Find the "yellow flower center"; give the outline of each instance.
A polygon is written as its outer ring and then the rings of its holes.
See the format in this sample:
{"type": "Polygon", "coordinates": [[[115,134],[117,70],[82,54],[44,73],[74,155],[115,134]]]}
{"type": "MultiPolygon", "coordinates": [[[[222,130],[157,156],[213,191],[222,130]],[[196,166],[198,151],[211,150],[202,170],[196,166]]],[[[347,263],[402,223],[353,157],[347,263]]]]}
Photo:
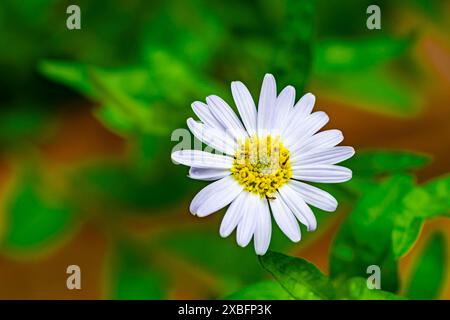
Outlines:
{"type": "Polygon", "coordinates": [[[258,194],[262,197],[273,198],[276,191],[292,177],[292,171],[289,150],[283,145],[278,136],[273,138],[270,135],[260,138],[253,136],[240,143],[238,148],[235,154],[235,158],[231,170],[233,177],[242,185],[246,191],[258,194]]]}

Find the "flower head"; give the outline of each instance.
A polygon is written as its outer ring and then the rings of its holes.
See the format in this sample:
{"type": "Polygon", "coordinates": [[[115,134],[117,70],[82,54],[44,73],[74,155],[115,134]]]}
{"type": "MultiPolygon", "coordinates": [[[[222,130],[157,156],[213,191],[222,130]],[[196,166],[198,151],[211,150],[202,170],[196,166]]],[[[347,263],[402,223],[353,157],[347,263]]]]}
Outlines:
{"type": "Polygon", "coordinates": [[[227,237],[237,228],[237,243],[241,246],[246,246],[253,236],[256,254],[263,255],[269,247],[272,229],[272,216],[283,233],[294,242],[300,241],[301,233],[298,221],[306,226],[308,231],[315,231],[317,224],[316,219],[309,205],[328,211],[336,211],[337,201],[331,194],[304,182],[329,183],[347,182],[352,176],[351,170],[336,164],[353,156],[354,148],[345,146],[336,146],[344,140],[341,131],[333,129],[317,133],[330,120],[324,112],[312,112],[316,97],[309,93],[305,94],[295,105],[295,89],[291,86],[285,87],[277,97],[275,78],[268,73],[263,81],[257,109],[253,99],[243,83],[236,81],[231,84],[232,94],[239,113],[240,119],[228,104],[218,96],[210,96],[206,98],[207,104],[194,102],[192,107],[200,122],[190,118],[186,122],[192,133],[201,141],[216,151],[215,153],[198,150],[180,150],[172,153],[172,158],[175,162],[190,166],[189,176],[196,180],[215,181],[202,189],[193,199],[190,206],[191,213],[200,217],[204,217],[229,205],[220,227],[221,237],[227,237]]]}

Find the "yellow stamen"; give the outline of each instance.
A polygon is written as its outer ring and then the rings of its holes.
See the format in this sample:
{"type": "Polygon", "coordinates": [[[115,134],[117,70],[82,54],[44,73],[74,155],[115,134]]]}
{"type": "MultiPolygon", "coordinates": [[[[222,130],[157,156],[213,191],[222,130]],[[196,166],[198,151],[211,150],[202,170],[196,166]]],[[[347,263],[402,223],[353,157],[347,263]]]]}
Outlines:
{"type": "Polygon", "coordinates": [[[242,185],[246,191],[258,194],[262,197],[274,198],[276,190],[286,183],[292,176],[292,171],[289,150],[283,145],[278,136],[274,138],[269,135],[261,138],[253,136],[240,143],[235,155],[235,159],[231,171],[234,178],[242,185]]]}

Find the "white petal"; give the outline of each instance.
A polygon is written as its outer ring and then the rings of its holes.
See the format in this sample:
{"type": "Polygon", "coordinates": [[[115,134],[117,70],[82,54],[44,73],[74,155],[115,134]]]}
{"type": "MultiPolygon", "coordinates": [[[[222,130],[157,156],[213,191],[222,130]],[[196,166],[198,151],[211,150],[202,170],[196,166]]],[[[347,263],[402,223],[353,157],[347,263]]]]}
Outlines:
{"type": "Polygon", "coordinates": [[[198,150],[181,150],[172,152],[171,157],[174,162],[189,166],[200,168],[214,168],[231,169],[233,162],[233,158],[228,156],[214,154],[198,150]]]}
{"type": "Polygon", "coordinates": [[[243,247],[247,246],[251,239],[255,231],[258,215],[258,211],[260,207],[260,203],[261,199],[256,195],[248,193],[247,200],[246,198],[247,204],[243,216],[237,227],[237,242],[239,246],[243,247]]]}
{"type": "Polygon", "coordinates": [[[291,210],[289,208],[284,202],[280,196],[275,199],[269,201],[273,216],[278,225],[282,231],[291,241],[296,242],[300,241],[301,238],[300,229],[297,221],[291,210]]]}
{"type": "Polygon", "coordinates": [[[305,116],[309,115],[312,111],[315,103],[315,96],[311,93],[307,93],[301,97],[294,107],[299,112],[305,116]]]}
{"type": "Polygon", "coordinates": [[[231,137],[222,129],[216,127],[212,128],[207,126],[202,123],[198,122],[191,118],[187,119],[187,124],[190,130],[194,135],[199,140],[217,150],[227,154],[233,156],[237,147],[235,140],[231,137]]]}
{"type": "Polygon", "coordinates": [[[304,144],[301,144],[295,149],[290,150],[291,154],[295,154],[307,152],[311,150],[322,149],[333,147],[342,142],[344,138],[342,132],[336,129],[331,129],[333,130],[328,130],[320,132],[312,136],[305,140],[304,144]]]}
{"type": "Polygon", "coordinates": [[[200,217],[204,217],[223,208],[235,199],[243,189],[243,186],[238,183],[233,177],[228,176],[210,184],[201,190],[193,199],[190,206],[191,213],[200,217]]]}
{"type": "Polygon", "coordinates": [[[221,169],[201,168],[191,167],[189,171],[189,177],[193,179],[207,181],[214,181],[222,178],[227,176],[231,174],[231,171],[227,169],[221,169]]]}
{"type": "Polygon", "coordinates": [[[335,164],[343,161],[353,156],[355,152],[352,147],[344,146],[339,146],[320,150],[313,150],[309,152],[304,153],[300,153],[295,157],[293,157],[292,161],[293,165],[293,169],[299,166],[314,165],[327,164],[335,164]]]}
{"type": "Polygon", "coordinates": [[[258,195],[259,207],[257,210],[257,218],[255,230],[254,235],[254,244],[255,252],[259,255],[264,255],[267,251],[270,243],[272,230],[271,222],[271,218],[268,204],[266,199],[261,199],[258,195]]]}
{"type": "Polygon", "coordinates": [[[333,165],[311,165],[307,166],[300,166],[293,169],[293,178],[298,180],[315,182],[324,183],[339,183],[347,181],[352,178],[352,171],[349,169],[341,166],[333,165]]]}
{"type": "Polygon", "coordinates": [[[310,115],[314,106],[315,101],[315,97],[312,93],[307,93],[297,102],[289,115],[289,120],[283,129],[282,134],[283,136],[292,134],[295,130],[299,122],[303,119],[310,115]]]}
{"type": "Polygon", "coordinates": [[[246,138],[247,134],[241,122],[235,113],[231,108],[224,100],[217,96],[211,95],[206,98],[206,100],[211,112],[214,116],[225,128],[228,133],[237,139],[241,139],[246,138]]]}
{"type": "Polygon", "coordinates": [[[313,212],[298,193],[294,190],[287,184],[286,184],[278,190],[280,195],[299,221],[306,226],[308,231],[312,231],[316,229],[317,225],[317,222],[313,212]]]}
{"type": "Polygon", "coordinates": [[[256,133],[257,123],[257,113],[255,104],[253,99],[248,89],[243,83],[239,81],[234,81],[231,85],[232,94],[238,110],[246,129],[250,136],[256,133]]]}
{"type": "Polygon", "coordinates": [[[220,123],[213,115],[210,110],[208,105],[204,103],[197,101],[191,105],[194,112],[203,123],[207,126],[213,128],[223,129],[224,127],[220,123]]]}
{"type": "Polygon", "coordinates": [[[288,116],[290,113],[295,101],[295,90],[292,86],[288,86],[282,90],[276,101],[275,110],[275,123],[272,131],[275,135],[279,135],[282,129],[285,125],[288,120],[288,116]]]}
{"type": "Polygon", "coordinates": [[[294,180],[289,181],[289,186],[301,195],[305,202],[322,210],[332,212],[336,210],[338,203],[336,199],[329,193],[311,185],[294,180]]]}
{"type": "Polygon", "coordinates": [[[220,235],[223,237],[228,237],[233,231],[241,220],[248,206],[247,197],[249,192],[241,192],[236,199],[232,202],[227,211],[222,221],[220,228],[220,235]]]}
{"type": "Polygon", "coordinates": [[[264,78],[260,94],[258,106],[257,125],[258,135],[261,136],[265,135],[269,133],[272,127],[273,115],[276,99],[277,92],[276,89],[276,83],[274,77],[270,74],[266,74],[264,78]]]}
{"type": "Polygon", "coordinates": [[[297,124],[297,128],[291,132],[293,134],[286,135],[284,139],[289,147],[289,148],[294,149],[299,145],[304,144],[305,140],[314,134],[322,128],[329,120],[328,115],[324,112],[318,111],[305,118],[301,122],[297,124]]]}

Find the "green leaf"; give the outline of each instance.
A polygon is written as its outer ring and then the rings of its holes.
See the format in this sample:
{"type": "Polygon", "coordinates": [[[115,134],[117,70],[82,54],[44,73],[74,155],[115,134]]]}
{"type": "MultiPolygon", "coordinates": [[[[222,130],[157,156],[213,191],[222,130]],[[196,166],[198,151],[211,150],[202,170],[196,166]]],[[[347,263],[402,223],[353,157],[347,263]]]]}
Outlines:
{"type": "Polygon", "coordinates": [[[367,285],[367,279],[363,278],[356,277],[348,279],[342,284],[337,288],[338,295],[338,299],[363,300],[400,300],[404,299],[404,298],[389,292],[378,289],[369,289],[367,285]]]}
{"type": "Polygon", "coordinates": [[[417,240],[423,225],[425,219],[429,219],[441,215],[449,215],[450,211],[450,175],[439,177],[421,186],[417,186],[406,195],[403,200],[403,206],[395,216],[393,234],[392,232],[393,249],[395,256],[399,258],[406,254],[412,247],[417,240]]]}
{"type": "Polygon", "coordinates": [[[274,281],[267,280],[256,283],[243,288],[237,292],[227,297],[227,299],[234,300],[293,300],[293,298],[278,282],[274,281]]]}
{"type": "Polygon", "coordinates": [[[95,91],[89,79],[89,71],[91,67],[80,63],[60,61],[44,61],[39,64],[39,71],[46,76],[51,79],[57,82],[61,83],[78,91],[89,97],[95,98],[95,91]]]}
{"type": "MultiPolygon", "coordinates": [[[[121,117],[127,120],[124,126],[121,122],[119,128],[130,127],[130,123],[134,123],[134,131],[158,134],[168,133],[168,129],[165,122],[157,121],[154,107],[150,108],[148,104],[150,102],[147,97],[143,98],[134,93],[135,87],[142,90],[146,87],[145,82],[150,82],[148,75],[144,70],[133,68],[134,69],[117,70],[113,72],[95,69],[91,69],[89,72],[90,81],[95,91],[99,101],[103,103],[105,107],[115,108],[116,112],[120,112],[121,117]]],[[[102,119],[108,120],[108,118],[99,118],[102,119]]],[[[114,124],[114,122],[108,124],[114,124]]]]}
{"type": "Polygon", "coordinates": [[[314,72],[317,74],[338,73],[344,71],[359,71],[363,69],[373,68],[378,65],[391,59],[399,56],[405,53],[407,49],[411,46],[412,41],[412,37],[400,38],[400,39],[387,36],[376,36],[374,37],[355,39],[328,39],[317,42],[314,49],[314,72]]]}
{"type": "Polygon", "coordinates": [[[73,209],[64,201],[55,197],[55,193],[48,189],[33,175],[23,177],[13,191],[12,197],[8,200],[6,212],[7,216],[5,237],[4,235],[3,243],[7,248],[17,250],[31,250],[45,245],[63,235],[70,225],[73,220],[73,209]]]}
{"type": "Polygon", "coordinates": [[[404,209],[398,213],[395,218],[394,227],[392,233],[392,238],[393,252],[396,259],[398,259],[405,255],[413,246],[417,240],[420,233],[422,229],[424,220],[423,217],[415,215],[413,212],[409,212],[404,209]]]}
{"type": "Polygon", "coordinates": [[[112,277],[111,299],[117,299],[130,300],[135,299],[139,300],[148,299],[163,299],[166,293],[164,287],[165,283],[162,275],[151,264],[146,257],[146,252],[138,252],[137,248],[133,248],[127,245],[121,244],[118,248],[116,253],[114,271],[112,277]]]}
{"type": "MultiPolygon", "coordinates": [[[[422,209],[424,210],[424,214],[427,218],[434,217],[439,215],[443,215],[450,216],[450,173],[441,177],[436,178],[426,183],[423,187],[424,190],[429,196],[430,201],[427,202],[422,209]]],[[[413,206],[412,199],[410,200],[410,205],[413,206]]]]}
{"type": "Polygon", "coordinates": [[[352,212],[342,225],[333,243],[330,260],[330,271],[332,278],[338,278],[365,277],[368,265],[378,265],[381,269],[383,282],[382,289],[393,292],[398,288],[397,264],[392,249],[392,234],[394,219],[394,213],[401,209],[403,196],[413,188],[413,181],[411,177],[406,175],[396,175],[367,190],[362,190],[362,195],[356,204],[352,212]]]}
{"type": "Polygon", "coordinates": [[[270,251],[265,255],[260,257],[260,261],[263,267],[272,274],[277,281],[296,299],[301,300],[332,299],[334,296],[334,289],[332,284],[324,274],[311,263],[303,259],[291,257],[277,252],[270,251]]]}
{"type": "Polygon", "coordinates": [[[381,174],[390,174],[399,173],[420,168],[428,164],[430,160],[428,156],[407,151],[385,150],[368,150],[364,151],[359,151],[350,159],[342,163],[342,165],[348,167],[352,170],[355,177],[369,177],[381,174]]]}
{"type": "Polygon", "coordinates": [[[54,81],[64,84],[78,91],[88,97],[103,104],[100,108],[96,108],[94,111],[95,116],[104,123],[106,127],[122,135],[134,132],[139,128],[140,118],[141,116],[143,121],[148,115],[148,110],[143,105],[136,102],[128,94],[124,92],[124,88],[130,87],[130,84],[135,84],[141,82],[139,79],[146,75],[133,70],[117,71],[114,73],[103,71],[95,67],[73,62],[49,61],[45,61],[40,64],[39,68],[42,73],[54,81]],[[126,79],[125,84],[120,81],[121,78],[126,79]]]}
{"type": "Polygon", "coordinates": [[[131,67],[107,71],[96,67],[71,62],[47,61],[40,65],[41,72],[54,80],[69,86],[96,101],[102,103],[101,109],[96,111],[96,115],[101,121],[105,121],[107,127],[121,134],[143,131],[143,132],[159,134],[167,133],[167,129],[166,122],[156,121],[155,116],[155,108],[150,108],[150,103],[152,99],[151,80],[148,70],[137,67],[131,67]]]}
{"type": "Polygon", "coordinates": [[[214,86],[210,85],[211,81],[201,76],[186,63],[181,61],[177,57],[163,50],[156,50],[151,52],[145,64],[120,68],[106,69],[75,63],[52,61],[43,62],[40,67],[41,72],[50,78],[71,87],[101,104],[100,109],[94,111],[97,118],[104,123],[106,127],[121,135],[133,137],[137,134],[147,134],[166,136],[172,129],[180,126],[185,120],[190,110],[185,103],[216,91],[214,86]]]}
{"type": "Polygon", "coordinates": [[[105,105],[94,109],[93,112],[94,116],[108,129],[113,132],[126,138],[129,134],[134,132],[136,128],[134,121],[131,118],[125,111],[113,104],[111,105],[105,105]]]}
{"type": "Polygon", "coordinates": [[[434,299],[438,298],[444,282],[444,277],[447,270],[446,259],[446,243],[444,235],[440,233],[434,233],[427,243],[420,258],[415,266],[406,291],[407,296],[412,299],[434,299]]]}

